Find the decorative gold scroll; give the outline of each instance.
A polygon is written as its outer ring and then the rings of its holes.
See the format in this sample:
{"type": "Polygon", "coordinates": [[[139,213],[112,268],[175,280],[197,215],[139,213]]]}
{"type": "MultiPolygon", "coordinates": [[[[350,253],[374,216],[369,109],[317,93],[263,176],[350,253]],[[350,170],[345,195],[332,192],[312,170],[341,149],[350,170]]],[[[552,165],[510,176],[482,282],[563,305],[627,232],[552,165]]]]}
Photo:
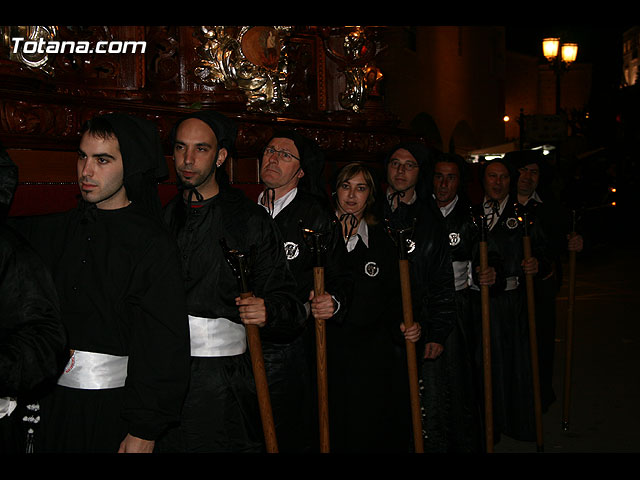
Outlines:
{"type": "Polygon", "coordinates": [[[195,74],[204,84],[221,84],[228,88],[240,88],[247,97],[248,110],[272,113],[282,113],[290,103],[284,92],[287,74],[287,56],[285,50],[285,40],[291,30],[291,26],[201,26],[199,33],[203,45],[197,49],[201,64],[195,68],[195,74]]]}

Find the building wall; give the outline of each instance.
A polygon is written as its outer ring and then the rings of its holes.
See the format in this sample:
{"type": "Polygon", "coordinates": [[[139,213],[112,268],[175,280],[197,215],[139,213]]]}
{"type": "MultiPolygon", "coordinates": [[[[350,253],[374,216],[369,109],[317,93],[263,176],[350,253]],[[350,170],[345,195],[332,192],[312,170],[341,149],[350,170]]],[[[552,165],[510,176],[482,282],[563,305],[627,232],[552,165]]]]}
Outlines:
{"type": "Polygon", "coordinates": [[[640,27],[636,26],[623,33],[623,79],[625,86],[630,86],[638,83],[639,67],[638,49],[640,45],[640,27]]]}
{"type": "MultiPolygon", "coordinates": [[[[555,115],[557,87],[555,74],[545,60],[535,56],[522,54],[514,52],[507,52],[506,82],[505,93],[505,111],[511,120],[505,125],[505,136],[507,140],[514,140],[520,137],[520,128],[517,120],[520,114],[529,115],[555,115]]],[[[574,111],[585,112],[589,104],[592,82],[592,65],[585,63],[576,62],[566,71],[562,72],[560,84],[560,107],[571,116],[574,111]]]]}
{"type": "Polygon", "coordinates": [[[499,143],[504,141],[505,64],[504,27],[483,26],[421,26],[408,29],[402,27],[391,30],[395,40],[380,59],[380,67],[385,74],[385,102],[389,110],[398,116],[401,126],[409,128],[420,115],[430,116],[437,127],[439,138],[429,138],[444,151],[449,151],[452,142],[458,154],[481,146],[499,143]]]}

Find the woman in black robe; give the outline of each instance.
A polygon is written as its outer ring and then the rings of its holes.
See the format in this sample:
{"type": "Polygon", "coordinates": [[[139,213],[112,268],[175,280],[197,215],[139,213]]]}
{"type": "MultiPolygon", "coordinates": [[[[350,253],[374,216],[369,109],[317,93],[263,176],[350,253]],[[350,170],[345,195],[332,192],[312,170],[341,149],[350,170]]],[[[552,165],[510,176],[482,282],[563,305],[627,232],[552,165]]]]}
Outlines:
{"type": "Polygon", "coordinates": [[[405,353],[399,355],[398,350],[404,351],[404,337],[416,342],[420,335],[420,327],[418,323],[406,331],[403,325],[398,265],[396,248],[383,226],[370,213],[375,193],[373,177],[366,167],[358,163],[352,163],[341,169],[336,184],[335,200],[348,252],[348,261],[345,267],[351,270],[354,280],[354,291],[350,309],[344,323],[327,323],[327,343],[331,452],[410,452],[411,442],[410,404],[405,353]]]}

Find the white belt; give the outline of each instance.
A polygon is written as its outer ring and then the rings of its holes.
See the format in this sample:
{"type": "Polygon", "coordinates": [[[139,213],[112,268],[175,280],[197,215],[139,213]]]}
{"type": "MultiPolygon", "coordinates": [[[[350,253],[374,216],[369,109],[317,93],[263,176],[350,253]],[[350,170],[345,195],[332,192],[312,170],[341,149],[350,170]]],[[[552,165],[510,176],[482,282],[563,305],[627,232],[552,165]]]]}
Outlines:
{"type": "Polygon", "coordinates": [[[0,418],[11,415],[17,404],[16,399],[12,397],[2,397],[0,400],[0,418]]]}
{"type": "Polygon", "coordinates": [[[519,277],[517,276],[506,277],[506,285],[504,290],[507,291],[513,290],[518,288],[519,284],[519,277]]]}
{"type": "MultiPolygon", "coordinates": [[[[517,289],[519,285],[519,277],[517,276],[510,276],[512,277],[507,277],[505,281],[506,283],[505,287],[503,291],[508,291],[517,289]]],[[[475,284],[473,284],[472,286],[471,284],[471,289],[475,291],[479,291],[479,287],[475,284]]]]}
{"type": "Polygon", "coordinates": [[[454,274],[455,291],[463,290],[469,286],[471,282],[471,263],[468,261],[453,261],[452,263],[454,274]]]}
{"type": "Polygon", "coordinates": [[[240,355],[246,351],[246,334],[244,325],[236,323],[224,318],[217,318],[213,319],[201,317],[197,317],[189,315],[190,338],[191,348],[191,356],[196,357],[214,357],[240,355]]]}
{"type": "Polygon", "coordinates": [[[101,389],[118,388],[124,386],[127,375],[128,356],[116,356],[107,354],[74,350],[72,356],[68,362],[63,373],[59,378],[57,384],[63,386],[73,388],[93,390],[101,389]]]}

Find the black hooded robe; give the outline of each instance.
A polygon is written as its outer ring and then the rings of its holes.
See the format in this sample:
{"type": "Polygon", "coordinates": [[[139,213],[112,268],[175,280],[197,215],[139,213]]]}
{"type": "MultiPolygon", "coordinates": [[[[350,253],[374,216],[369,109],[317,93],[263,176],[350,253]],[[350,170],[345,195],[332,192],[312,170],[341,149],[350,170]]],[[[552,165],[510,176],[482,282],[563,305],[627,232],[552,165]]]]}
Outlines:
{"type": "MultiPolygon", "coordinates": [[[[294,337],[286,342],[265,342],[263,346],[266,367],[273,399],[276,429],[282,442],[283,451],[296,452],[309,452],[317,448],[318,436],[317,408],[315,327],[313,316],[304,314],[306,319],[294,337]]],[[[343,269],[347,253],[334,215],[313,195],[299,188],[293,200],[276,215],[274,220],[283,238],[283,250],[286,254],[288,265],[296,281],[295,296],[303,305],[308,302],[309,294],[314,288],[313,272],[315,257],[305,240],[302,231],[302,227],[321,232],[331,232],[329,245],[325,256],[325,291],[333,295],[340,305],[337,314],[326,322],[342,322],[349,307],[352,280],[347,270],[343,269]]]]}
{"type": "MultiPolygon", "coordinates": [[[[323,257],[325,289],[339,304],[338,312],[325,323],[341,323],[349,309],[350,295],[353,288],[351,274],[344,268],[347,253],[335,215],[329,206],[321,173],[324,165],[324,154],[315,142],[292,131],[277,131],[272,138],[289,138],[294,142],[300,156],[300,167],[305,173],[297,185],[295,196],[274,218],[284,240],[283,249],[286,254],[289,267],[297,283],[295,295],[302,304],[307,304],[310,292],[314,289],[314,273],[315,257],[301,233],[304,228],[327,234],[328,247],[323,257]]],[[[277,432],[283,452],[308,452],[317,450],[319,437],[318,418],[315,325],[313,317],[310,313],[295,337],[286,342],[265,342],[263,346],[277,432]]],[[[267,188],[262,197],[268,211],[271,211],[267,188]]]]}
{"type": "Polygon", "coordinates": [[[171,424],[177,422],[188,379],[188,331],[183,287],[181,283],[177,249],[173,240],[155,220],[149,218],[139,206],[134,203],[123,209],[104,211],[91,207],[35,220],[27,235],[41,255],[48,261],[61,301],[62,319],[68,332],[71,349],[129,357],[126,385],[120,388],[85,390],[56,386],[53,394],[42,399],[44,443],[41,448],[47,452],[116,452],[127,433],[148,440],[154,440],[171,424]]]}
{"type": "MultiPolygon", "coordinates": [[[[0,450],[4,453],[23,453],[31,447],[29,439],[38,434],[39,426],[37,422],[23,421],[24,417],[36,419],[39,414],[39,405],[30,401],[43,388],[56,379],[67,359],[66,334],[60,320],[59,302],[51,277],[42,262],[19,234],[5,223],[4,210],[0,215],[0,399],[13,398],[17,405],[11,414],[0,417],[0,450]]],[[[0,160],[0,208],[8,210],[17,180],[17,168],[2,149],[0,160]]]]}
{"type": "MultiPolygon", "coordinates": [[[[524,257],[523,244],[523,225],[517,221],[522,212],[517,210],[514,197],[510,196],[498,221],[488,233],[489,252],[500,258],[500,266],[501,278],[495,282],[503,288],[499,291],[492,291],[490,297],[491,351],[493,398],[494,442],[499,442],[501,433],[521,441],[535,441],[536,437],[532,371],[525,278],[521,263],[524,257]],[[510,290],[505,283],[506,278],[518,278],[518,287],[510,290]]],[[[539,275],[544,275],[548,268],[545,258],[545,237],[535,222],[530,230],[533,255],[539,262],[539,275]]],[[[477,365],[482,369],[481,320],[481,305],[479,299],[473,303],[475,311],[477,365]]],[[[484,375],[479,371],[480,379],[484,375]]]]}
{"type": "Polygon", "coordinates": [[[360,239],[353,250],[348,253],[345,268],[352,272],[354,284],[351,306],[343,323],[327,323],[327,346],[331,451],[337,453],[411,453],[410,402],[406,356],[398,355],[398,351],[404,351],[404,339],[399,326],[403,322],[398,262],[395,246],[381,223],[368,225],[368,247],[360,239]]]}
{"type": "MultiPolygon", "coordinates": [[[[234,300],[240,293],[237,279],[225,259],[219,241],[224,238],[229,248],[248,253],[252,247],[256,247],[251,272],[250,285],[254,295],[264,299],[267,310],[267,323],[260,331],[264,352],[267,342],[287,342],[299,331],[304,320],[303,306],[295,297],[295,282],[286,264],[282,238],[274,222],[262,207],[252,202],[239,190],[224,186],[217,195],[201,203],[188,204],[180,193],[165,208],[165,220],[176,237],[181,252],[183,277],[185,284],[189,314],[206,318],[224,318],[239,323],[238,309],[234,300]]],[[[168,451],[197,452],[264,452],[264,442],[248,349],[244,354],[222,357],[192,357],[191,384],[185,403],[181,425],[169,433],[164,444],[168,451]]],[[[279,421],[274,410],[274,422],[279,421]]]]}
{"type": "MultiPolygon", "coordinates": [[[[413,228],[412,239],[416,247],[409,254],[410,275],[414,320],[421,323],[423,337],[416,345],[416,350],[421,388],[420,400],[422,408],[424,447],[426,452],[437,452],[446,451],[450,448],[451,440],[447,421],[453,383],[457,377],[451,373],[451,367],[460,364],[463,351],[454,344],[459,340],[453,269],[448,242],[448,234],[442,217],[429,198],[431,191],[427,177],[436,152],[424,145],[415,143],[401,143],[392,149],[384,164],[385,171],[393,153],[402,148],[410,152],[418,163],[420,170],[415,188],[416,198],[413,203],[405,203],[399,197],[396,208],[392,210],[390,201],[382,202],[381,215],[392,229],[413,228]],[[448,338],[452,337],[450,348],[436,359],[424,359],[424,349],[426,344],[431,342],[443,345],[446,350],[448,338]]],[[[406,350],[397,349],[397,356],[406,358],[406,350]]],[[[404,192],[394,192],[402,197],[404,192]]]]}
{"type": "MultiPolygon", "coordinates": [[[[152,143],[159,138],[152,124],[118,114],[106,117],[116,132],[123,158],[125,187],[132,204],[116,210],[101,210],[81,200],[78,207],[67,212],[23,219],[15,223],[44,260],[52,275],[60,299],[62,320],[68,334],[70,349],[128,357],[125,386],[113,388],[73,388],[57,385],[41,399],[42,438],[36,442],[38,452],[93,452],[116,453],[127,433],[146,440],[154,440],[171,425],[177,423],[188,382],[189,336],[184,289],[181,281],[177,246],[153,209],[160,204],[151,185],[146,185],[145,174],[153,175],[156,161],[165,161],[157,155],[159,142],[148,145],[142,140],[147,134],[152,143]]],[[[75,367],[73,356],[65,369],[75,367]]]]}
{"type": "MultiPolygon", "coordinates": [[[[442,359],[438,362],[425,362],[425,368],[440,369],[439,375],[424,376],[423,380],[429,378],[433,381],[434,401],[438,406],[429,408],[425,407],[427,439],[425,448],[431,451],[443,453],[476,453],[481,451],[483,442],[482,429],[481,404],[479,394],[479,380],[476,376],[474,349],[475,345],[473,318],[471,302],[477,299],[471,292],[470,286],[455,291],[457,319],[445,341],[442,359]]],[[[444,219],[452,262],[471,262],[472,271],[478,263],[478,233],[471,217],[469,206],[462,198],[458,198],[457,203],[444,219]]],[[[430,387],[425,383],[425,391],[430,387]]]]}

